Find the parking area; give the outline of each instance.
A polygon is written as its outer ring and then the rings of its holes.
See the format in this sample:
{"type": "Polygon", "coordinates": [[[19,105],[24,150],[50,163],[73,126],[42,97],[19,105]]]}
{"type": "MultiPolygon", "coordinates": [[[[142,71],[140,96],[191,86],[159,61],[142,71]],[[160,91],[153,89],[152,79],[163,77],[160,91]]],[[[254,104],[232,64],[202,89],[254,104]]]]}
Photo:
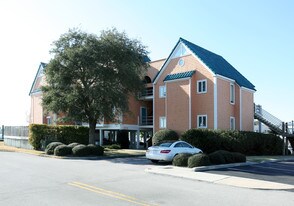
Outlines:
{"type": "Polygon", "coordinates": [[[218,174],[232,176],[247,178],[261,180],[274,182],[279,183],[294,185],[294,160],[286,160],[288,161],[270,162],[263,163],[251,165],[226,168],[208,171],[205,173],[218,174]]]}

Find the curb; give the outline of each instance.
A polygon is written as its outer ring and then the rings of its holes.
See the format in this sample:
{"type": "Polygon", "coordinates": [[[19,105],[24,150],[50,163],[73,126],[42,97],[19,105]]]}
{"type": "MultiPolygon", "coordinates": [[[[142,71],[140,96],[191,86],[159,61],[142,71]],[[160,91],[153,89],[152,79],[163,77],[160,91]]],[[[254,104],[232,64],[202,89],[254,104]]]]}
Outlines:
{"type": "Polygon", "coordinates": [[[135,157],[139,157],[146,156],[143,154],[131,154],[113,155],[95,156],[83,157],[65,156],[60,156],[48,155],[44,153],[36,153],[28,151],[19,150],[15,149],[15,150],[4,149],[0,149],[0,151],[9,152],[15,152],[20,153],[33,155],[41,157],[52,158],[57,159],[82,160],[100,160],[109,159],[122,158],[135,157]]]}
{"type": "Polygon", "coordinates": [[[144,155],[121,155],[105,156],[97,156],[81,157],[77,157],[71,156],[73,157],[63,156],[56,156],[52,155],[40,154],[41,155],[36,155],[38,156],[50,158],[60,159],[77,160],[104,160],[111,159],[122,158],[135,157],[139,157],[144,155]]]}
{"type": "Polygon", "coordinates": [[[250,165],[259,164],[263,162],[257,163],[259,162],[246,162],[244,163],[235,163],[225,164],[217,165],[207,166],[195,167],[191,169],[191,171],[196,172],[206,171],[210,170],[214,170],[228,168],[242,166],[246,166],[250,165]]]}

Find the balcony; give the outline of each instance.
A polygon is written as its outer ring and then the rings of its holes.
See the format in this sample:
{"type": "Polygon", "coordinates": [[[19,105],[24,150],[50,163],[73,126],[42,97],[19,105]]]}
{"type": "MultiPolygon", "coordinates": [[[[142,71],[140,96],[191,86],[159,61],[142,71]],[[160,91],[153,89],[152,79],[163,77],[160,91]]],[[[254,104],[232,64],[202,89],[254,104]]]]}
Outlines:
{"type": "Polygon", "coordinates": [[[147,116],[143,117],[145,116],[142,117],[141,115],[140,120],[140,126],[153,126],[153,116],[147,116]]]}
{"type": "Polygon", "coordinates": [[[139,100],[153,100],[153,88],[151,87],[147,87],[149,88],[145,88],[142,92],[140,92],[138,96],[139,98],[139,100]]]}

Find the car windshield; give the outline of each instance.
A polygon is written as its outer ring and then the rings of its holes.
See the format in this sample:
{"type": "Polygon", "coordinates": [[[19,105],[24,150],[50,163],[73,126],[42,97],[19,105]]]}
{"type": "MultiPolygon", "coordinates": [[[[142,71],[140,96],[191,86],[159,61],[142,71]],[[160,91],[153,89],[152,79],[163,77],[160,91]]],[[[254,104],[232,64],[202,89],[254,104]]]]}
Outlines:
{"type": "Polygon", "coordinates": [[[174,143],[172,142],[166,142],[162,143],[159,143],[154,146],[166,147],[169,147],[174,143]]]}

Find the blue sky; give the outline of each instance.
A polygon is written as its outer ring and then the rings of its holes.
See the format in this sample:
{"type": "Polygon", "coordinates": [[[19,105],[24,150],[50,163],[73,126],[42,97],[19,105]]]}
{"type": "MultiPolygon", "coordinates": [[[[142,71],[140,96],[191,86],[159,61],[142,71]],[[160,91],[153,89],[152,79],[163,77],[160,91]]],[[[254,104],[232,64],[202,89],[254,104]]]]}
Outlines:
{"type": "Polygon", "coordinates": [[[244,1],[228,0],[137,0],[10,0],[0,0],[0,23],[1,27],[0,40],[0,52],[1,56],[0,67],[0,124],[11,125],[27,125],[27,119],[30,109],[30,99],[28,94],[40,62],[47,62],[50,58],[49,52],[52,42],[57,39],[70,28],[78,27],[85,31],[98,34],[102,30],[115,27],[120,31],[125,31],[130,37],[139,39],[147,46],[150,53],[150,58],[154,60],[167,57],[178,40],[181,37],[222,56],[256,86],[255,101],[283,121],[290,121],[294,119],[294,96],[292,92],[294,85],[294,69],[292,61],[294,60],[294,1],[288,0],[248,0],[244,1]]]}

